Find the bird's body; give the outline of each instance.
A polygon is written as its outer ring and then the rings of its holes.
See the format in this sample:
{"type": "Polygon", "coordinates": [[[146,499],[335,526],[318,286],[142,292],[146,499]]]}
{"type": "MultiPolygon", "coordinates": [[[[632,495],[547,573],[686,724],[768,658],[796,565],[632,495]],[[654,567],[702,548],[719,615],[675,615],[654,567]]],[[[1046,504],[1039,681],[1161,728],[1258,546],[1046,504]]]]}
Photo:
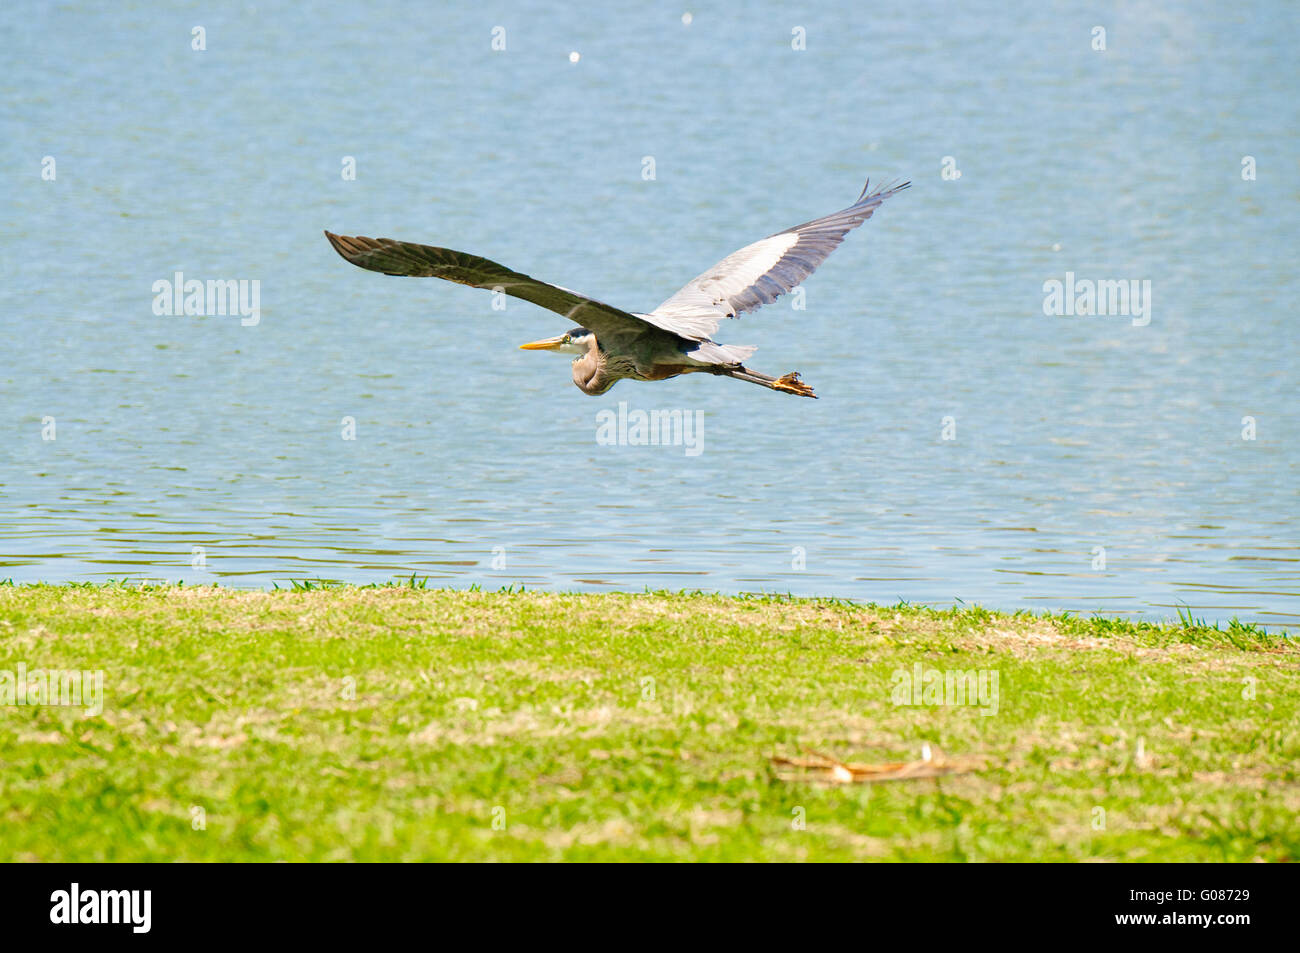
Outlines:
{"type": "Polygon", "coordinates": [[[868,219],[884,199],[909,186],[910,182],[867,194],[866,187],[854,206],[773,235],[732,254],[692,281],[650,313],[627,312],[572,291],[531,278],[486,259],[453,250],[392,240],[324,234],[343,258],[360,267],[392,275],[433,276],[518,297],[558,313],[582,325],[563,335],[523,345],[525,349],[573,354],[573,381],[584,393],[598,397],[623,378],[652,382],[684,374],[704,372],[750,382],[778,391],[814,398],[815,394],[794,372],[775,379],[743,365],[756,349],[750,346],[721,344],[712,340],[723,318],[754,310],[791,290],[815,270],[849,231],[868,219]]]}
{"type": "MultiPolygon", "coordinates": [[[[558,347],[543,348],[578,354],[572,365],[574,384],[587,395],[596,396],[603,394],[620,380],[658,381],[688,373],[704,371],[719,373],[724,369],[739,365],[744,358],[736,354],[729,360],[719,355],[717,360],[709,361],[697,354],[700,342],[685,341],[676,335],[652,327],[644,331],[612,334],[598,337],[582,328],[575,329],[565,336],[579,349],[574,351],[558,347]]],[[[536,344],[547,345],[549,340],[536,344]]],[[[644,317],[633,312],[633,317],[644,317]]],[[[707,342],[718,348],[715,342],[707,342]]]]}

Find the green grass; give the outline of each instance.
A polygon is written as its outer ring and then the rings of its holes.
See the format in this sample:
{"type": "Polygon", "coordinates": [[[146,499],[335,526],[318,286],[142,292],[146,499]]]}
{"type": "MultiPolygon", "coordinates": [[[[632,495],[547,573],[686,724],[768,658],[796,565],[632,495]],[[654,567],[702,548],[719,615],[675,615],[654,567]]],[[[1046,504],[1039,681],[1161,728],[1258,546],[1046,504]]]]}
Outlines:
{"type": "Polygon", "coordinates": [[[842,860],[1296,860],[1299,856],[1300,654],[1294,642],[1245,626],[1209,628],[1187,617],[1166,626],[1097,619],[857,606],[839,601],[676,594],[570,595],[425,589],[414,577],[404,588],[354,588],[306,584],[271,592],[164,586],[0,586],[0,668],[103,670],[105,705],[98,717],[70,707],[0,705],[0,859],[9,860],[842,860]],[[914,759],[925,741],[953,756],[983,756],[984,770],[937,779],[848,786],[782,782],[767,759],[808,747],[860,762],[914,759]],[[971,706],[903,706],[892,703],[892,674],[924,667],[998,673],[999,712],[986,716],[971,706]]]}

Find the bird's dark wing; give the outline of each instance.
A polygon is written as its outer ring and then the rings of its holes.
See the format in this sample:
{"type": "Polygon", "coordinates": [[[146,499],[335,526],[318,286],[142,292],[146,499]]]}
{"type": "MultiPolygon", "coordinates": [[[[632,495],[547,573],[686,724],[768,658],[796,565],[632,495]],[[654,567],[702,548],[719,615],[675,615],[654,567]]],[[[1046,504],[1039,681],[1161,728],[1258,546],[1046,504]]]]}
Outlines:
{"type": "Polygon", "coordinates": [[[344,259],[362,268],[390,275],[440,278],[466,285],[500,292],[525,300],[562,315],[580,326],[590,329],[598,336],[630,331],[641,332],[654,323],[576,292],[543,282],[481,257],[457,251],[390,239],[342,236],[325,231],[326,238],[344,259]]]}
{"type": "Polygon", "coordinates": [[[868,195],[866,186],[854,205],[843,210],[786,230],[754,243],[730,255],[686,285],[646,317],[659,326],[687,337],[706,338],[716,333],[721,319],[752,311],[792,290],[810,275],[840,243],[848,232],[865,222],[886,198],[910,186],[910,181],[882,188],[868,195]]]}

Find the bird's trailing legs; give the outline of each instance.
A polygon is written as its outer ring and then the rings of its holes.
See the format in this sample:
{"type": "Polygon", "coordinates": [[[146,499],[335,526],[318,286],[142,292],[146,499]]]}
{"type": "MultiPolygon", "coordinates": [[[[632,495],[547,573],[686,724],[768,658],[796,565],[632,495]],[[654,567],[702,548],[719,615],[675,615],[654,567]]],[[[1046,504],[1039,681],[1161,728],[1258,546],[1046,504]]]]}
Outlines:
{"type": "Polygon", "coordinates": [[[816,398],[813,389],[801,381],[798,372],[790,372],[779,378],[774,378],[743,366],[735,367],[720,367],[714,372],[725,376],[754,383],[778,391],[804,397],[816,398]]]}

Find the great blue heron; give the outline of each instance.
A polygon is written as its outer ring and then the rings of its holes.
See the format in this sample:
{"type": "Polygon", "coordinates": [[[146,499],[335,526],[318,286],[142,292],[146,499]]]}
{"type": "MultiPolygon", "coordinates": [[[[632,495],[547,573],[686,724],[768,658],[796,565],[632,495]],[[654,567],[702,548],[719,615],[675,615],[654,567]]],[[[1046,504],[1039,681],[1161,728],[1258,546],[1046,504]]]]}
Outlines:
{"type": "Polygon", "coordinates": [[[534,279],[488,260],[462,252],[396,240],[341,236],[325,231],[326,237],[343,258],[364,269],[400,276],[432,276],[517,297],[561,314],[581,325],[559,336],[520,345],[527,350],[548,350],[575,355],[572,365],[573,382],[587,395],[602,395],[622,378],[657,381],[688,373],[704,372],[754,383],[777,391],[807,397],[817,396],[795,371],[776,378],[749,369],[743,364],[757,349],[751,346],[718,344],[711,339],[722,319],[757,309],[796,287],[827,258],[847,233],[867,220],[886,198],[910,186],[910,181],[868,193],[869,182],[855,203],[843,210],[775,234],[733,253],[683,287],[650,314],[624,311],[570,290],[534,279]]]}

